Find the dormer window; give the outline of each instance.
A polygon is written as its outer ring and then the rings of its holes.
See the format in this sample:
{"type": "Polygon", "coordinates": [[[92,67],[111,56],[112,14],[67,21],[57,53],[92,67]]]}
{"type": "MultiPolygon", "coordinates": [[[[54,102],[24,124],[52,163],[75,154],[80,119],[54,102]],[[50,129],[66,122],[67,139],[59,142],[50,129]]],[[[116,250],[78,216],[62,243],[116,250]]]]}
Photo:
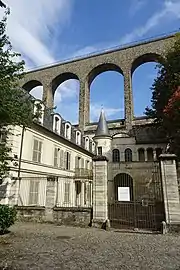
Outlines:
{"type": "Polygon", "coordinates": [[[89,150],[89,138],[87,136],[85,139],[85,149],[88,150],[89,150]]]}
{"type": "Polygon", "coordinates": [[[44,111],[45,107],[43,103],[37,100],[34,102],[34,112],[35,118],[38,122],[39,123],[42,125],[43,125],[44,115],[44,111]]]}
{"type": "Polygon", "coordinates": [[[71,127],[69,123],[66,123],[65,126],[65,138],[69,140],[71,139],[71,127]]]}
{"type": "Polygon", "coordinates": [[[81,145],[81,132],[80,131],[76,131],[76,143],[77,145],[81,145]]]}
{"type": "Polygon", "coordinates": [[[96,146],[94,142],[92,142],[92,153],[96,154],[95,153],[96,149],[96,146]]]}
{"type": "Polygon", "coordinates": [[[58,115],[54,115],[53,122],[53,131],[56,133],[60,134],[61,126],[61,119],[58,115]]]}

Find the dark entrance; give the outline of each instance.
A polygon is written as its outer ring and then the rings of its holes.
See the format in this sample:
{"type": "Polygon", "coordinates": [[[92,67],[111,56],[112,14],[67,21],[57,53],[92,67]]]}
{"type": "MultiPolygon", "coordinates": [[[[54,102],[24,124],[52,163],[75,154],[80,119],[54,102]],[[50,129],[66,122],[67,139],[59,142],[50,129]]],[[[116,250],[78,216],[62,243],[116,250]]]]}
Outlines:
{"type": "Polygon", "coordinates": [[[164,219],[164,206],[162,192],[162,188],[161,179],[158,162],[153,168],[150,172],[151,178],[144,179],[143,177],[135,181],[134,182],[132,178],[129,174],[123,173],[118,174],[114,179],[114,201],[108,204],[108,208],[109,218],[112,227],[116,228],[133,229],[133,228],[146,229],[157,231],[161,230],[161,223],[164,219]]]}

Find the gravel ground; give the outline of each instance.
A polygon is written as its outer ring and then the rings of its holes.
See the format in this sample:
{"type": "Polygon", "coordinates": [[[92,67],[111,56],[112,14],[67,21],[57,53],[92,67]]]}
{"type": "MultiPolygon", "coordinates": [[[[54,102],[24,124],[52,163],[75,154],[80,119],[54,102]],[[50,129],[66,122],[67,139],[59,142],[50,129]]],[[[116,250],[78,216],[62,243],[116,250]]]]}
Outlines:
{"type": "Polygon", "coordinates": [[[152,270],[156,269],[175,270],[180,270],[180,235],[158,235],[148,234],[126,233],[122,233],[115,231],[106,231],[90,228],[89,229],[59,226],[46,224],[22,223],[18,223],[11,227],[11,233],[0,237],[0,269],[19,269],[17,270],[26,269],[89,269],[133,269],[152,270]]]}

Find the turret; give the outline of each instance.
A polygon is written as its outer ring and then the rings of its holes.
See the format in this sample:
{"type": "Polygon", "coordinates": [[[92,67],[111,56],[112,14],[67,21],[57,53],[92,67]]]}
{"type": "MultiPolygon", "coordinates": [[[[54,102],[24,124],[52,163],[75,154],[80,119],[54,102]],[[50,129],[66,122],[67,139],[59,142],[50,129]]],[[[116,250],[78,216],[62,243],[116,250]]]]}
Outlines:
{"type": "Polygon", "coordinates": [[[100,115],[98,124],[97,129],[95,133],[95,134],[94,138],[93,138],[96,143],[97,147],[97,155],[101,155],[105,156],[109,159],[111,159],[111,141],[112,139],[108,129],[107,123],[105,115],[104,110],[101,110],[101,114],[100,115]]]}

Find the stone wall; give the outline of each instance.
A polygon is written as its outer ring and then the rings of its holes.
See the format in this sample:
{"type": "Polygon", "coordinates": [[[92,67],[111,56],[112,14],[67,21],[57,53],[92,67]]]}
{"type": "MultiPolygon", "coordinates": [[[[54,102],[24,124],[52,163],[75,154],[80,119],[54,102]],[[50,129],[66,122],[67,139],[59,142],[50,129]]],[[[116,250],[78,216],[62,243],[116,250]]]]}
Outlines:
{"type": "Polygon", "coordinates": [[[54,223],[60,225],[64,225],[77,226],[86,227],[90,225],[91,224],[92,216],[92,208],[79,208],[73,207],[75,208],[61,207],[54,207],[51,212],[47,208],[43,207],[21,206],[22,207],[17,207],[17,215],[18,221],[26,222],[30,221],[44,223],[42,222],[54,223]]]}
{"type": "Polygon", "coordinates": [[[73,207],[75,208],[70,208],[64,207],[66,208],[55,207],[53,213],[53,219],[56,224],[61,225],[65,225],[78,226],[85,227],[90,226],[92,218],[92,209],[90,208],[79,208],[73,207]]]}
{"type": "Polygon", "coordinates": [[[18,206],[16,207],[17,211],[17,215],[18,221],[26,222],[27,221],[41,222],[45,222],[46,220],[46,216],[45,207],[41,207],[25,206],[18,206]]]}

